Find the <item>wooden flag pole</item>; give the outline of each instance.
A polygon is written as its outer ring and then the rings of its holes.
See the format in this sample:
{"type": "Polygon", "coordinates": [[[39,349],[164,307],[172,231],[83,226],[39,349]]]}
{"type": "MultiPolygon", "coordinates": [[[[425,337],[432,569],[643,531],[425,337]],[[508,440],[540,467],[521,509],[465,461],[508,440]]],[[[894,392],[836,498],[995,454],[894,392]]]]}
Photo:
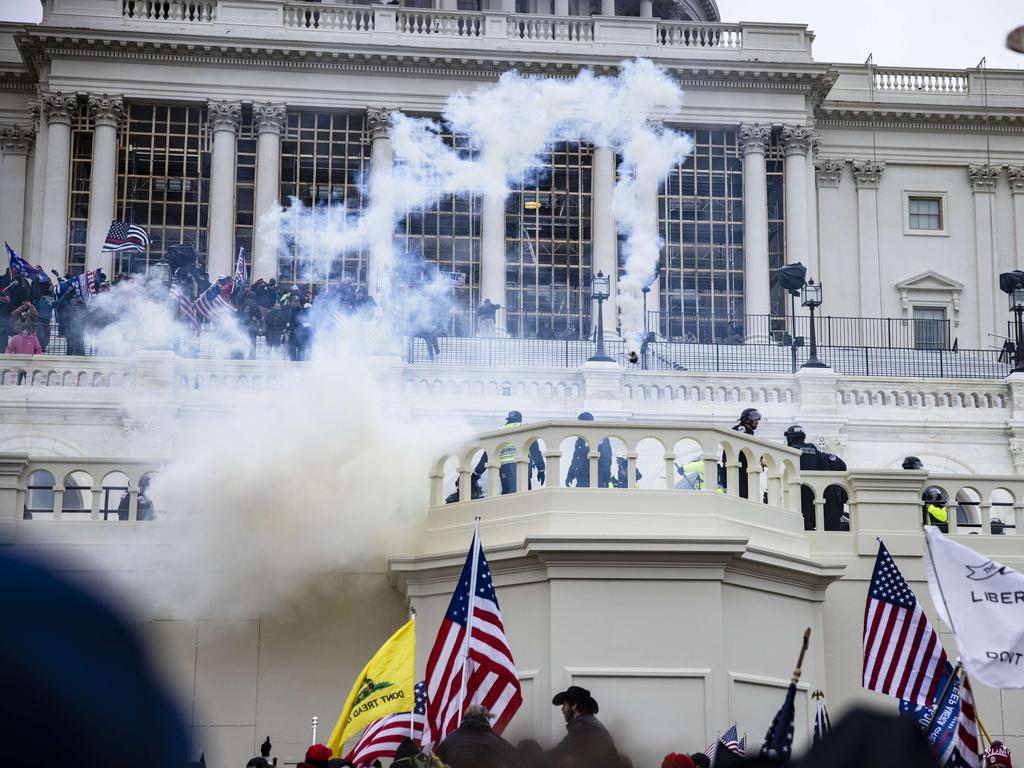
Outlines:
{"type": "Polygon", "coordinates": [[[809,641],[811,630],[808,626],[803,635],[802,644],[796,667],[793,673],[792,680],[793,683],[798,683],[802,672],[802,666],[804,658],[809,646],[809,641]]]}
{"type": "MultiPolygon", "coordinates": [[[[980,729],[985,739],[988,743],[990,747],[992,743],[992,739],[989,733],[976,710],[976,718],[980,729]]],[[[982,747],[984,752],[984,746],[982,747]]]]}

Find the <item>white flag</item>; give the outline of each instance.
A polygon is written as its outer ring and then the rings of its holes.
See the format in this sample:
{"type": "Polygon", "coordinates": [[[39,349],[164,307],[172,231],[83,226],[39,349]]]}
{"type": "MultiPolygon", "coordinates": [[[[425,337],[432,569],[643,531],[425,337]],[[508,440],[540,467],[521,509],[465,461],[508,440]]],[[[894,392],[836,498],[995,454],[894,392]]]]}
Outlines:
{"type": "Polygon", "coordinates": [[[929,526],[926,531],[925,565],[932,599],[940,616],[953,631],[961,659],[971,677],[997,688],[1024,688],[1024,575],[982,555],[952,540],[935,527],[929,526]]]}

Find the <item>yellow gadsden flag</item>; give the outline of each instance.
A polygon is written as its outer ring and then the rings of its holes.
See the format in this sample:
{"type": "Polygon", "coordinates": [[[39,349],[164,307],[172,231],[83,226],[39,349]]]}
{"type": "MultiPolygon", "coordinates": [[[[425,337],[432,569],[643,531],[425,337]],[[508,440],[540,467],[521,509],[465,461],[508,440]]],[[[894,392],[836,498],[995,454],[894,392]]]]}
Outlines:
{"type": "Polygon", "coordinates": [[[339,755],[343,744],[371,723],[387,715],[412,711],[414,704],[414,661],[415,639],[414,621],[410,620],[391,636],[369,661],[356,680],[334,727],[327,745],[335,755],[339,755]]]}

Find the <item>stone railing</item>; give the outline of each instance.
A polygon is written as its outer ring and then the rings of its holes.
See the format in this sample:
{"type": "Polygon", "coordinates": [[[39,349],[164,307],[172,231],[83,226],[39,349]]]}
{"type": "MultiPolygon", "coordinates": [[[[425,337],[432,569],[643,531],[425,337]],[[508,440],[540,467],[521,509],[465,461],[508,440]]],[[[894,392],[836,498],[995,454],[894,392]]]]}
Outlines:
{"type": "Polygon", "coordinates": [[[52,356],[6,355],[0,358],[0,386],[65,387],[108,389],[126,389],[134,386],[135,366],[133,361],[119,358],[52,356]]]}
{"type": "Polygon", "coordinates": [[[969,92],[968,75],[966,71],[914,70],[910,69],[887,69],[876,69],[874,75],[874,88],[879,91],[894,92],[917,92],[943,94],[965,94],[969,92]]]}
{"type": "Polygon", "coordinates": [[[331,31],[363,32],[372,30],[374,26],[374,15],[371,8],[363,6],[312,5],[308,3],[286,3],[283,7],[283,26],[290,29],[319,29],[331,31]]]}
{"type": "Polygon", "coordinates": [[[616,55],[642,55],[662,57],[681,55],[722,58],[811,62],[812,36],[803,25],[698,23],[622,16],[561,16],[509,13],[501,11],[458,11],[408,8],[392,5],[342,5],[275,0],[120,0],[120,18],[132,22],[173,22],[193,24],[196,34],[209,27],[211,34],[228,34],[225,28],[232,27],[232,34],[241,36],[247,26],[265,35],[267,28],[276,26],[299,33],[309,32],[370,35],[375,43],[398,43],[406,39],[422,38],[426,46],[435,38],[469,47],[529,48],[535,42],[539,51],[549,50],[548,42],[584,46],[616,55]],[[594,46],[613,46],[612,52],[594,46]]]}
{"type": "Polygon", "coordinates": [[[218,0],[121,0],[122,16],[129,19],[182,22],[210,23],[217,19],[218,0]]]}

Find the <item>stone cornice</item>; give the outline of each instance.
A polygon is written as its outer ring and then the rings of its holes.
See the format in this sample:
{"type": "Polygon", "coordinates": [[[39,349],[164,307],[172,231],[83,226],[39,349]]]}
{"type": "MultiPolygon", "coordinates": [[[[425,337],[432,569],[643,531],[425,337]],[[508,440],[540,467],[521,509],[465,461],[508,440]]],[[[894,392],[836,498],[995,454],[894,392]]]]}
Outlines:
{"type": "Polygon", "coordinates": [[[937,104],[875,105],[860,103],[844,104],[824,104],[815,111],[819,127],[846,128],[870,128],[877,127],[920,130],[944,130],[1011,133],[1024,131],[1024,109],[1017,111],[988,111],[937,104]]]}
{"type": "Polygon", "coordinates": [[[17,125],[13,126],[0,127],[0,153],[5,154],[27,154],[32,146],[34,134],[34,130],[30,127],[20,126],[17,125]]]}
{"type": "Polygon", "coordinates": [[[860,189],[877,189],[880,183],[880,179],[887,163],[880,161],[853,161],[853,172],[857,188],[860,189]]]}
{"type": "Polygon", "coordinates": [[[823,158],[815,161],[816,180],[819,187],[837,187],[840,185],[842,174],[846,164],[845,160],[830,158],[823,158]]]}
{"type": "MultiPolygon", "coordinates": [[[[133,34],[131,39],[122,39],[120,30],[91,30],[90,37],[83,37],[79,30],[49,28],[44,31],[29,28],[15,37],[24,58],[38,69],[45,60],[60,57],[96,57],[129,61],[230,66],[339,71],[361,71],[421,76],[438,74],[475,80],[492,80],[512,67],[526,73],[570,77],[585,68],[600,74],[617,74],[622,55],[603,55],[592,50],[575,51],[572,60],[548,58],[544,52],[470,50],[451,47],[433,49],[321,43],[316,47],[301,41],[283,43],[262,39],[169,38],[151,34],[133,34]]],[[[739,88],[803,93],[811,96],[813,105],[821,103],[838,74],[824,64],[785,62],[691,60],[652,58],[673,75],[684,88],[739,88]]]]}
{"type": "Polygon", "coordinates": [[[90,94],[88,98],[90,113],[96,125],[108,125],[116,127],[124,111],[124,104],[122,96],[111,96],[105,94],[90,94]]]}
{"type": "Polygon", "coordinates": [[[270,133],[280,135],[287,124],[287,105],[280,103],[262,102],[253,104],[253,114],[257,127],[257,133],[270,133]]]}
{"type": "Polygon", "coordinates": [[[968,165],[969,182],[974,193],[991,193],[995,191],[1001,168],[995,165],[968,165]]]}
{"type": "Polygon", "coordinates": [[[768,126],[763,126],[756,123],[751,124],[743,124],[740,129],[740,138],[742,151],[744,155],[751,153],[766,153],[769,144],[771,135],[771,128],[768,126]]]}

